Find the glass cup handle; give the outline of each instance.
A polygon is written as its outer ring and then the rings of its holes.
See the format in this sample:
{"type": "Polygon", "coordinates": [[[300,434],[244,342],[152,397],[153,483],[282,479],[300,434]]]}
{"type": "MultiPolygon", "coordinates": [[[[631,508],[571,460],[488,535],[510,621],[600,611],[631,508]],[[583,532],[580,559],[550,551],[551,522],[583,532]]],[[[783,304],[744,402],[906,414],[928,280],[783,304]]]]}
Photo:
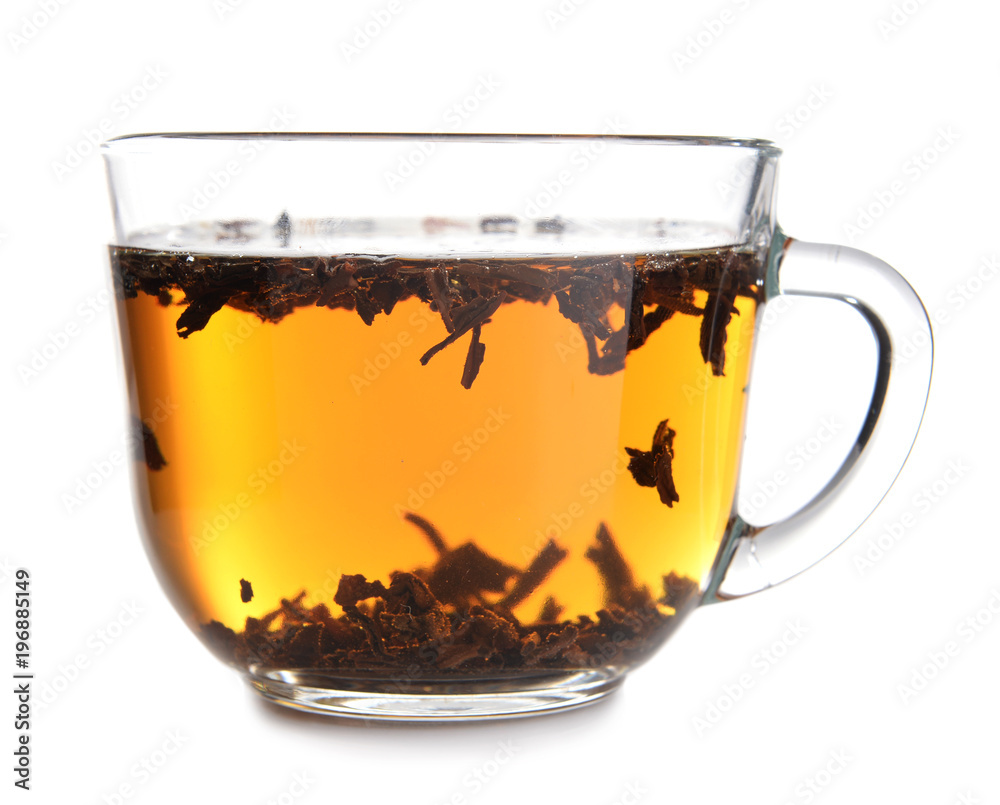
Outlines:
{"type": "Polygon", "coordinates": [[[766,526],[750,525],[737,514],[731,522],[704,597],[705,603],[736,598],[771,587],[810,567],[843,543],[870,515],[891,486],[909,454],[922,418],[930,385],[933,346],[929,320],[920,299],[910,285],[886,263],[862,251],[848,247],[795,241],[776,231],[765,283],[766,300],[780,294],[833,298],[854,306],[868,322],[877,342],[877,371],[869,409],[856,441],[839,470],[813,499],[787,518],[766,526]],[[901,355],[902,344],[920,345],[915,354],[901,355]]]}

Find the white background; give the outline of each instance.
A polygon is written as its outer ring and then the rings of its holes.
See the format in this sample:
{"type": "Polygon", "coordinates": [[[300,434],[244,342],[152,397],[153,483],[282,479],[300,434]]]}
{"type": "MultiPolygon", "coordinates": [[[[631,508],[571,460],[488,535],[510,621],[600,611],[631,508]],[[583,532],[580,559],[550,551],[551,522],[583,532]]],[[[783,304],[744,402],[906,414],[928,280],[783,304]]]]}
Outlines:
{"type": "MultiPolygon", "coordinates": [[[[999,283],[984,267],[997,259],[998,6],[985,0],[809,3],[775,0],[698,3],[397,0],[386,26],[354,54],[344,50],[382,3],[177,0],[170,2],[7,0],[0,22],[3,100],[0,250],[3,288],[4,526],[2,538],[3,669],[12,669],[13,569],[30,568],[34,603],[32,657],[36,680],[32,790],[3,801],[74,802],[446,802],[711,803],[1000,802],[998,661],[1000,558],[995,521],[997,432],[993,336],[999,283]],[[189,634],[158,588],[135,533],[126,470],[120,466],[77,508],[64,503],[83,477],[123,446],[123,395],[103,249],[112,228],[102,166],[88,140],[104,118],[114,134],[162,130],[256,130],[283,108],[299,130],[451,130],[455,111],[485,78],[500,86],[460,123],[464,131],[596,131],[616,117],[627,132],[764,136],[783,145],[778,210],[783,229],[802,239],[848,243],[870,251],[898,267],[937,316],[934,384],[922,431],[907,466],[880,508],[842,548],[814,569],[767,593],[697,611],[663,651],[606,703],[564,715],[470,726],[375,726],[288,714],[264,705],[189,634]],[[897,179],[905,189],[861,234],[845,229],[897,179]],[[951,641],[956,653],[913,697],[900,692],[951,641]],[[857,562],[907,512],[916,520],[867,567],[857,562]],[[921,490],[944,478],[950,461],[967,469],[930,505],[921,490]],[[35,352],[73,333],[37,373],[27,372],[35,352]],[[113,625],[131,605],[141,610],[123,629],[113,625]],[[136,763],[167,759],[150,775],[136,763]]],[[[833,470],[851,441],[870,382],[872,351],[860,320],[833,304],[799,302],[777,317],[759,342],[744,481],[748,492],[788,466],[788,453],[815,436],[825,416],[844,425],[755,519],[787,512],[833,470]]],[[[2,786],[11,791],[14,696],[3,694],[2,786]]]]}

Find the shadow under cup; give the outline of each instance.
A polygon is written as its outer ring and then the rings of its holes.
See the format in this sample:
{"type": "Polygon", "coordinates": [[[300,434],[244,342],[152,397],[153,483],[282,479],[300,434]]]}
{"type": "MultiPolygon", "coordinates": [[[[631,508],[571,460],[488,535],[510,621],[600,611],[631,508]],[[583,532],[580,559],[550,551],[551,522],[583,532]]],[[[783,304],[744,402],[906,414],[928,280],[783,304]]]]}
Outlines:
{"type": "Polygon", "coordinates": [[[181,616],[218,657],[242,670],[263,695],[290,707],[370,718],[452,719],[525,714],[575,706],[604,696],[663,643],[708,587],[733,513],[755,318],[774,229],[771,210],[776,149],[764,143],[674,138],[430,137],[319,135],[147,135],[114,140],[104,146],[118,226],[111,257],[137,455],[134,476],[140,525],[153,566],[181,616]]]}

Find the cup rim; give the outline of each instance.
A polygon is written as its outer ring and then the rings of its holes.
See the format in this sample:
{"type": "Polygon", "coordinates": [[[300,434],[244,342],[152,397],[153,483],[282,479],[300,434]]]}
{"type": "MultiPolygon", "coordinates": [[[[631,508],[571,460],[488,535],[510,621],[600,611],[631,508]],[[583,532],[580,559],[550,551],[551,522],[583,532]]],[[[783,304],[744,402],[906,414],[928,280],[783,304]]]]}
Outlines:
{"type": "Polygon", "coordinates": [[[511,143],[515,142],[562,143],[595,141],[674,146],[727,147],[744,148],[775,156],[782,154],[781,148],[769,139],[714,136],[631,134],[544,133],[432,132],[320,132],[316,131],[286,132],[282,131],[212,132],[154,132],[119,135],[102,142],[102,149],[113,148],[114,144],[157,139],[222,140],[378,140],[511,143]]]}

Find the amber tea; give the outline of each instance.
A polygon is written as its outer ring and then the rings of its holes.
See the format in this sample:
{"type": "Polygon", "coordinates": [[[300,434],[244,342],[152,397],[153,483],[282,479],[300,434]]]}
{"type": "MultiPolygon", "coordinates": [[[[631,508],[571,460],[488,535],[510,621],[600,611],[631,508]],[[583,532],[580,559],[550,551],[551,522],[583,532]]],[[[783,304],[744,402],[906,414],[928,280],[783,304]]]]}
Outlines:
{"type": "Polygon", "coordinates": [[[145,438],[139,500],[148,546],[179,609],[214,650],[234,664],[258,670],[311,670],[351,679],[361,671],[408,684],[457,675],[505,676],[634,664],[658,648],[679,612],[694,605],[718,551],[734,495],[760,265],[752,253],[731,249],[578,257],[473,258],[342,255],[239,256],[115,247],[112,260],[131,366],[131,402],[145,438]],[[169,417],[150,417],[169,400],[169,417]]]}

